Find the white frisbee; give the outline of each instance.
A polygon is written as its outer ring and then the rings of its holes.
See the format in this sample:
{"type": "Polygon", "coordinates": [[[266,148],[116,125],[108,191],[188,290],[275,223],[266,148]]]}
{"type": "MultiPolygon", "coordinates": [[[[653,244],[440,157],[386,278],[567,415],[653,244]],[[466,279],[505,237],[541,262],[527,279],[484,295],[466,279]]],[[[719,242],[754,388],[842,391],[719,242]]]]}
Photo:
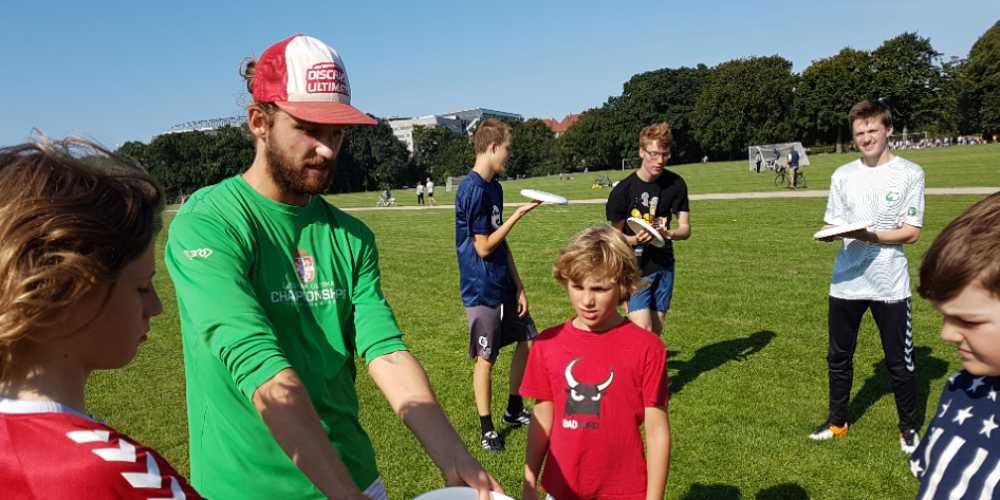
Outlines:
{"type": "Polygon", "coordinates": [[[635,217],[630,217],[627,221],[627,223],[634,233],[638,234],[642,231],[647,232],[654,237],[650,244],[658,248],[665,246],[665,240],[658,230],[654,229],[653,227],[643,220],[635,217]]]}
{"type": "Polygon", "coordinates": [[[531,199],[556,204],[564,205],[568,204],[568,200],[562,196],[534,189],[521,189],[520,194],[531,199]]]}
{"type": "Polygon", "coordinates": [[[813,239],[819,239],[846,233],[866,228],[874,224],[874,221],[862,221],[859,222],[837,226],[820,231],[814,234],[813,239]]]}
{"type": "MultiPolygon", "coordinates": [[[[414,500],[478,500],[479,496],[478,492],[474,488],[468,487],[446,487],[428,492],[419,496],[414,500]]],[[[490,492],[490,496],[491,500],[514,500],[507,496],[496,492],[490,492]]]]}

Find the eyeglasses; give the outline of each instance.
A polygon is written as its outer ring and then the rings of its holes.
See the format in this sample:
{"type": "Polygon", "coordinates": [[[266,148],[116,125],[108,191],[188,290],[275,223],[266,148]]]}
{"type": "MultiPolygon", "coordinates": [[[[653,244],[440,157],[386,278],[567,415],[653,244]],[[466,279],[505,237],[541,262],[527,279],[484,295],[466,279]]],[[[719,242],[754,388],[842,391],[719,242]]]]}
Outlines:
{"type": "Polygon", "coordinates": [[[670,158],[671,154],[669,150],[661,152],[653,152],[643,148],[641,149],[654,160],[662,158],[666,160],[670,158]]]}

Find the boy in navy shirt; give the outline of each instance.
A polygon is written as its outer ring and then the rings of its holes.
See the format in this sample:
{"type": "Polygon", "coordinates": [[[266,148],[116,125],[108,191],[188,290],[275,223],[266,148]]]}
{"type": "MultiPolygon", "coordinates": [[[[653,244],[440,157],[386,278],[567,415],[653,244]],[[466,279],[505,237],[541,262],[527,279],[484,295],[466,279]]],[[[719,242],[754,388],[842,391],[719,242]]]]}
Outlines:
{"type": "Polygon", "coordinates": [[[528,310],[528,302],[509,247],[505,239],[517,221],[525,214],[540,204],[537,200],[519,207],[505,223],[502,219],[503,195],[499,180],[493,177],[504,171],[506,162],[511,156],[512,128],[496,119],[487,119],[478,128],[473,139],[476,155],[476,164],[460,185],[456,195],[456,240],[463,304],[466,310],[470,331],[469,358],[477,358],[474,373],[474,391],[482,428],[481,442],[485,449],[495,453],[503,452],[504,446],[493,426],[490,405],[492,395],[491,374],[500,349],[508,344],[518,344],[511,362],[508,408],[503,417],[503,423],[513,426],[528,425],[531,415],[524,407],[518,392],[529,352],[530,343],[538,334],[528,310]]]}
{"type": "Polygon", "coordinates": [[[999,499],[1000,495],[1000,404],[997,395],[1000,390],[1000,260],[1000,194],[995,194],[972,207],[945,228],[927,251],[920,270],[919,294],[944,316],[941,339],[956,344],[964,369],[950,378],[944,388],[937,411],[922,441],[909,460],[910,469],[921,483],[918,499],[999,499]]]}

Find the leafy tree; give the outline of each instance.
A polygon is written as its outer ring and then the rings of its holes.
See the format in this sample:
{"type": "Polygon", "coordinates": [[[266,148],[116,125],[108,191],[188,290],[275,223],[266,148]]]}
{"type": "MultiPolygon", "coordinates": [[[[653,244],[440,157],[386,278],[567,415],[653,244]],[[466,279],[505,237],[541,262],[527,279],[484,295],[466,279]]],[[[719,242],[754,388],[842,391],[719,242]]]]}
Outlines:
{"type": "Polygon", "coordinates": [[[555,150],[555,135],[541,119],[532,118],[514,127],[512,135],[512,149],[513,155],[506,164],[506,172],[508,176],[514,177],[524,174],[531,174],[548,173],[554,170],[550,167],[556,163],[554,156],[555,150]]]}
{"type": "Polygon", "coordinates": [[[1000,20],[977,40],[970,51],[968,59],[961,64],[958,71],[959,87],[957,92],[959,123],[960,133],[984,133],[988,135],[1000,133],[1000,20]]]}
{"type": "Polygon", "coordinates": [[[637,74],[624,84],[622,96],[609,98],[606,108],[609,112],[609,138],[614,144],[620,158],[638,157],[639,134],[643,128],[655,123],[665,122],[670,125],[673,136],[671,151],[675,162],[694,162],[701,158],[703,151],[699,143],[695,140],[690,118],[701,90],[711,77],[713,70],[700,63],[696,68],[663,69],[637,74]]]}
{"type": "Polygon", "coordinates": [[[433,127],[429,128],[418,125],[414,127],[413,137],[414,141],[413,161],[417,172],[430,175],[439,182],[449,176],[462,176],[468,174],[475,162],[475,154],[472,142],[459,133],[445,127],[433,127]]]}
{"type": "Polygon", "coordinates": [[[602,170],[616,167],[621,160],[614,147],[610,137],[606,132],[610,127],[608,110],[601,108],[593,108],[582,113],[580,117],[557,141],[559,162],[569,171],[581,171],[585,169],[596,170],[602,170]]]}
{"type": "Polygon", "coordinates": [[[695,137],[705,150],[715,152],[724,157],[733,158],[745,155],[748,145],[786,141],[794,139],[795,133],[792,126],[794,90],[799,78],[791,72],[792,62],[776,55],[734,60],[719,65],[714,71],[698,98],[691,114],[691,122],[695,130],[695,137]]]}
{"type": "Polygon", "coordinates": [[[894,127],[900,131],[907,129],[915,132],[917,128],[929,126],[937,120],[941,104],[940,100],[942,87],[944,83],[941,67],[935,63],[942,55],[933,49],[928,38],[922,38],[913,33],[905,33],[885,42],[871,54],[876,90],[878,94],[893,110],[894,127]]]}
{"type": "Polygon", "coordinates": [[[844,48],[837,55],[815,61],[802,73],[800,82],[795,95],[795,107],[797,115],[797,127],[803,141],[807,143],[837,144],[839,150],[844,139],[850,139],[851,133],[848,115],[851,108],[858,102],[875,97],[874,74],[870,52],[844,48]]]}
{"type": "Polygon", "coordinates": [[[344,192],[367,191],[381,189],[385,186],[397,186],[417,181],[419,174],[414,169],[406,145],[395,137],[390,126],[384,121],[375,126],[349,126],[344,133],[344,140],[338,155],[338,170],[330,187],[329,192],[344,192]]]}

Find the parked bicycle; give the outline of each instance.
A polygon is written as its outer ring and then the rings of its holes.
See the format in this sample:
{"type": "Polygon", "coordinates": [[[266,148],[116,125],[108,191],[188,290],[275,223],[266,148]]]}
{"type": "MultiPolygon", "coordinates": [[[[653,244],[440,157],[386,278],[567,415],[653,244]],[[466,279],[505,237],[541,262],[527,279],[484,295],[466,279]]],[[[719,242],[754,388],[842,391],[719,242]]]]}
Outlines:
{"type": "MultiPolygon", "coordinates": [[[[777,173],[775,180],[775,186],[779,188],[789,188],[790,176],[786,167],[779,167],[777,173]]],[[[795,188],[807,188],[806,181],[803,173],[801,171],[797,171],[795,175],[795,188]]]]}

